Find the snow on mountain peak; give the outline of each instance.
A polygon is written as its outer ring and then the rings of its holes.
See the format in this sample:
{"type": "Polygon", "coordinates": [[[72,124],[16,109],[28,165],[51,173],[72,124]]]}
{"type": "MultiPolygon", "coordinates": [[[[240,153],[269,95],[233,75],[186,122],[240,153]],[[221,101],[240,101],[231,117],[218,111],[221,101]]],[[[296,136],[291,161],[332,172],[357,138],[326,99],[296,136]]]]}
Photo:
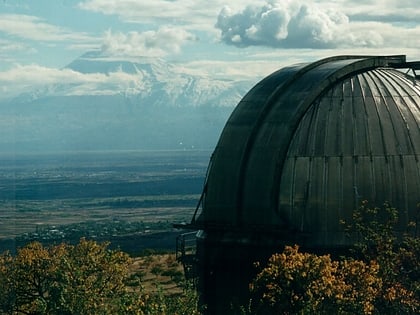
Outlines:
{"type": "Polygon", "coordinates": [[[226,106],[235,106],[251,86],[251,82],[238,82],[226,80],[214,79],[203,76],[188,74],[181,68],[167,62],[160,58],[144,57],[133,59],[118,58],[105,55],[99,51],[93,51],[84,54],[61,70],[66,74],[66,79],[59,83],[51,84],[27,93],[19,99],[32,100],[50,96],[69,96],[120,95],[136,99],[138,103],[147,104],[151,106],[226,106]]]}

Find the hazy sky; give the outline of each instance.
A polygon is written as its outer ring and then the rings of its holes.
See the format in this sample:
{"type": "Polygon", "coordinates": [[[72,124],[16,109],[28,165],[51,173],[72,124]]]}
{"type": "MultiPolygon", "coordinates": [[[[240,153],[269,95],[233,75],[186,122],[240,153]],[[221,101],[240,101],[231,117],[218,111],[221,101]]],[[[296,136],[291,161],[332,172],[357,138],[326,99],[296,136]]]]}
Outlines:
{"type": "MultiPolygon", "coordinates": [[[[260,78],[285,65],[303,61],[311,61],[337,54],[406,54],[409,60],[420,60],[420,8],[418,0],[316,0],[310,1],[288,0],[147,0],[0,0],[0,92],[5,96],[11,96],[18,93],[23,89],[61,82],[86,82],[111,79],[100,75],[75,73],[63,67],[84,53],[92,50],[101,51],[104,58],[139,60],[146,57],[160,57],[176,64],[180,71],[212,77],[241,78],[260,78]]],[[[118,75],[111,80],[119,80],[118,75]]]]}

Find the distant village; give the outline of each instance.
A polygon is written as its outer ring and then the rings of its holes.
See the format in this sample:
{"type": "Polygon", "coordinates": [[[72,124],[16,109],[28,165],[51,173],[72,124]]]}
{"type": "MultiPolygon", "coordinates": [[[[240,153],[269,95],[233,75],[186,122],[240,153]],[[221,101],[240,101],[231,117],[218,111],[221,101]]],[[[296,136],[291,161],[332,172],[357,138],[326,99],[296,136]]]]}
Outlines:
{"type": "Polygon", "coordinates": [[[115,238],[127,236],[143,235],[167,231],[172,229],[172,223],[168,221],[148,222],[138,221],[140,222],[133,222],[115,219],[104,221],[90,221],[64,225],[58,226],[40,225],[36,227],[35,231],[29,233],[25,233],[17,237],[16,238],[16,244],[21,245],[36,241],[43,243],[55,243],[79,241],[81,238],[85,238],[97,240],[111,240],[115,238]]]}

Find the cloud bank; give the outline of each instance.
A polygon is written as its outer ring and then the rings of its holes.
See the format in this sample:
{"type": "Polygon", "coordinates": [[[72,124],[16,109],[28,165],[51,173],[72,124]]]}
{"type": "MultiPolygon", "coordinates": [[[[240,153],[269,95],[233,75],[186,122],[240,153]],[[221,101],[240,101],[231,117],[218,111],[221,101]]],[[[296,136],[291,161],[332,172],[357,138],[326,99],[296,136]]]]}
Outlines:
{"type": "Polygon", "coordinates": [[[112,95],[124,92],[129,94],[141,92],[145,87],[141,77],[136,74],[130,74],[118,71],[107,73],[81,73],[67,68],[61,69],[49,68],[33,64],[31,65],[17,65],[13,68],[7,71],[0,72],[0,90],[1,94],[0,99],[14,96],[20,93],[37,91],[39,89],[49,89],[48,94],[53,96],[56,92],[60,95],[112,95]],[[63,82],[65,82],[64,86],[65,90],[61,90],[63,82]]]}
{"type": "Polygon", "coordinates": [[[130,32],[126,34],[120,32],[114,33],[108,30],[105,34],[103,43],[101,49],[104,53],[115,56],[145,56],[162,57],[168,54],[179,53],[182,45],[189,41],[193,41],[197,40],[197,37],[183,29],[164,26],[155,31],[135,32],[130,32]]]}
{"type": "Polygon", "coordinates": [[[52,25],[35,16],[18,14],[0,14],[0,32],[25,39],[40,41],[88,41],[93,40],[87,34],[81,33],[76,33],[66,29],[52,25]]]}
{"type": "MultiPolygon", "coordinates": [[[[221,40],[225,43],[241,47],[256,45],[287,48],[331,48],[348,45],[361,44],[360,37],[354,34],[348,33],[350,22],[346,15],[338,11],[330,9],[324,10],[313,4],[305,4],[297,2],[277,1],[270,1],[261,6],[248,6],[243,10],[236,13],[224,6],[217,19],[216,27],[221,30],[221,40]]],[[[380,34],[370,34],[367,40],[363,41],[362,46],[374,46],[383,44],[383,39],[380,34]]]]}
{"type": "MultiPolygon", "coordinates": [[[[78,8],[88,11],[96,12],[108,15],[117,15],[122,21],[135,24],[152,25],[157,23],[161,24],[182,26],[190,31],[195,30],[212,30],[215,17],[225,1],[221,0],[214,0],[210,1],[206,0],[158,0],[144,1],[122,0],[86,0],[78,4],[78,8]]],[[[248,2],[251,0],[243,0],[248,2]]]]}
{"type": "MultiPolygon", "coordinates": [[[[343,49],[408,47],[413,48],[420,46],[420,29],[417,22],[420,11],[417,0],[336,0],[332,1],[320,0],[241,0],[234,0],[222,9],[226,2],[221,0],[208,1],[204,0],[162,0],[144,1],[122,0],[86,0],[78,4],[78,9],[109,15],[114,15],[124,22],[146,26],[150,29],[151,25],[170,25],[191,35],[200,30],[210,37],[218,35],[214,31],[220,31],[220,42],[238,47],[261,46],[274,48],[343,49]]],[[[157,36],[163,35],[161,43],[172,40],[159,30],[155,30],[153,34],[146,34],[154,38],[158,44],[157,36]]],[[[135,43],[134,36],[127,34],[123,40],[135,43]]],[[[143,43],[140,47],[154,51],[143,43]]],[[[158,55],[163,56],[162,51],[157,50],[158,55]]],[[[175,31],[171,34],[176,38],[175,31]]],[[[176,50],[181,46],[174,46],[176,50]]]]}

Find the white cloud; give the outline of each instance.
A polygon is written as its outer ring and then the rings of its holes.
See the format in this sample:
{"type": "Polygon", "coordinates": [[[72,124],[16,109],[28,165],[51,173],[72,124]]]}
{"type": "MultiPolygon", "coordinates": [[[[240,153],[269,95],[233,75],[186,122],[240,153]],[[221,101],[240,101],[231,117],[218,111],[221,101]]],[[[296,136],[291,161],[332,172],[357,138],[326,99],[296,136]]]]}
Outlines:
{"type": "Polygon", "coordinates": [[[36,52],[36,50],[23,43],[21,43],[5,40],[0,39],[0,55],[4,54],[8,54],[18,52],[23,52],[32,53],[36,52]]]}
{"type": "MultiPolygon", "coordinates": [[[[79,8],[108,15],[115,15],[125,22],[138,23],[157,29],[157,25],[176,25],[190,33],[194,33],[199,30],[204,31],[211,36],[217,37],[217,29],[221,31],[220,41],[238,47],[261,46],[280,48],[340,48],[355,47],[359,48],[390,47],[397,44],[403,35],[415,39],[410,43],[410,47],[417,45],[420,35],[416,29],[420,8],[417,0],[335,0],[331,1],[321,0],[233,0],[228,2],[228,7],[223,7],[227,2],[223,0],[159,0],[147,1],[125,0],[87,0],[79,3],[79,8]]],[[[158,55],[163,55],[160,50],[158,55]]]]}
{"type": "Polygon", "coordinates": [[[293,2],[270,1],[261,6],[248,6],[240,12],[235,13],[226,7],[219,14],[216,26],[221,30],[221,38],[223,42],[238,46],[242,46],[261,45],[275,47],[298,47],[325,48],[333,46],[337,40],[336,35],[338,28],[348,25],[348,18],[343,14],[337,11],[330,10],[326,11],[320,10],[319,7],[293,2]]]}
{"type": "MultiPolygon", "coordinates": [[[[17,65],[6,71],[0,72],[0,99],[13,97],[26,92],[33,93],[46,92],[50,95],[113,95],[123,93],[129,94],[148,93],[151,87],[148,79],[143,77],[143,73],[127,73],[120,70],[107,73],[82,73],[68,68],[60,69],[46,67],[35,64],[29,65],[17,65]]],[[[228,61],[200,60],[183,64],[171,65],[172,77],[164,77],[164,80],[174,80],[187,74],[204,78],[238,80],[257,80],[277,69],[281,64],[270,61],[228,61]]],[[[105,56],[103,60],[110,60],[105,56]]],[[[285,58],[284,63],[288,63],[285,58]]]]}
{"type": "MultiPolygon", "coordinates": [[[[326,1],[310,2],[272,0],[261,4],[259,6],[249,5],[238,11],[234,11],[227,7],[223,8],[219,14],[216,26],[221,32],[221,40],[225,43],[239,47],[258,46],[265,46],[279,48],[337,48],[356,47],[360,48],[377,47],[391,47],[400,43],[406,36],[412,39],[409,48],[419,44],[420,33],[418,28],[407,25],[381,22],[375,17],[370,22],[367,14],[365,20],[353,21],[345,14],[346,10],[352,14],[358,14],[353,10],[346,9],[347,5],[342,1],[336,1],[336,6],[324,7],[326,1]]],[[[365,7],[375,6],[388,14],[394,14],[390,11],[386,11],[384,6],[372,1],[367,1],[365,7]]],[[[412,1],[406,0],[406,2],[414,3],[412,1]]]]}
{"type": "Polygon", "coordinates": [[[134,32],[130,32],[126,34],[119,32],[113,33],[109,31],[106,32],[102,48],[103,53],[116,56],[148,56],[161,57],[170,54],[179,53],[183,44],[188,41],[197,40],[196,36],[182,29],[171,27],[161,27],[156,31],[134,32]]]}
{"type": "MultiPolygon", "coordinates": [[[[87,0],[79,3],[78,7],[85,10],[102,13],[102,14],[119,16],[122,21],[143,24],[160,24],[181,25],[190,31],[205,30],[211,32],[214,28],[214,22],[220,9],[227,2],[224,0],[155,0],[148,1],[126,0],[87,0]]],[[[253,3],[253,0],[243,0],[241,1],[231,1],[231,6],[235,9],[247,4],[253,3]]]]}
{"type": "Polygon", "coordinates": [[[130,74],[120,71],[112,72],[107,74],[97,73],[91,73],[85,74],[69,69],[58,69],[45,67],[34,64],[32,65],[17,65],[13,68],[6,71],[0,72],[0,88],[3,98],[12,97],[25,92],[32,92],[38,89],[50,89],[50,94],[54,94],[54,89],[59,90],[64,82],[66,91],[59,91],[60,94],[64,92],[64,95],[110,95],[118,93],[122,91],[134,91],[138,92],[144,89],[144,83],[141,76],[134,74],[130,74]]]}
{"type": "Polygon", "coordinates": [[[151,21],[177,21],[190,24],[200,18],[203,23],[208,23],[213,24],[214,19],[224,5],[228,4],[233,10],[237,11],[249,5],[261,6],[268,5],[292,5],[300,2],[309,5],[314,5],[325,10],[331,9],[341,12],[346,15],[362,14],[367,17],[381,16],[387,21],[387,17],[398,16],[402,19],[412,20],[420,15],[420,8],[418,4],[418,0],[313,0],[302,1],[290,0],[233,0],[229,1],[221,0],[158,0],[148,1],[126,0],[87,0],[79,3],[79,8],[109,15],[117,15],[127,21],[142,23],[147,23],[151,21]]]}
{"type": "Polygon", "coordinates": [[[420,8],[418,4],[418,0],[369,0],[365,1],[355,0],[351,1],[345,0],[328,1],[322,0],[321,1],[317,1],[320,5],[333,7],[342,11],[352,19],[354,17],[362,21],[371,21],[394,22],[404,23],[405,22],[417,21],[420,14],[420,8]]]}
{"type": "Polygon", "coordinates": [[[0,14],[0,32],[25,39],[40,41],[49,41],[54,42],[71,40],[72,41],[90,41],[93,39],[84,33],[76,33],[69,30],[46,23],[41,19],[35,16],[28,15],[8,14],[0,14]]]}
{"type": "MultiPolygon", "coordinates": [[[[147,93],[151,87],[147,79],[143,79],[142,73],[126,73],[118,70],[110,73],[82,73],[66,68],[62,69],[50,68],[33,64],[31,65],[16,65],[11,69],[0,73],[0,99],[13,97],[26,92],[47,91],[49,95],[97,95],[113,95],[121,93],[130,94],[147,93]]],[[[305,62],[310,62],[338,54],[336,49],[315,50],[311,49],[288,49],[286,50],[273,50],[263,53],[248,54],[246,58],[239,58],[235,61],[229,60],[207,60],[203,59],[174,65],[170,69],[175,74],[188,74],[205,78],[233,80],[237,81],[244,80],[257,82],[264,77],[277,70],[288,65],[305,62]]],[[[420,60],[420,53],[418,48],[410,48],[402,50],[398,47],[394,48],[368,48],[363,50],[363,54],[370,55],[379,55],[406,54],[410,60],[420,60]]],[[[339,54],[360,54],[359,50],[352,48],[341,49],[339,54]]],[[[110,57],[104,57],[103,60],[114,60],[110,57]]],[[[130,60],[135,62],[139,59],[134,58],[130,60]]],[[[122,61],[117,56],[115,61],[122,61]]],[[[176,78],[166,78],[171,80],[176,78]]]]}

